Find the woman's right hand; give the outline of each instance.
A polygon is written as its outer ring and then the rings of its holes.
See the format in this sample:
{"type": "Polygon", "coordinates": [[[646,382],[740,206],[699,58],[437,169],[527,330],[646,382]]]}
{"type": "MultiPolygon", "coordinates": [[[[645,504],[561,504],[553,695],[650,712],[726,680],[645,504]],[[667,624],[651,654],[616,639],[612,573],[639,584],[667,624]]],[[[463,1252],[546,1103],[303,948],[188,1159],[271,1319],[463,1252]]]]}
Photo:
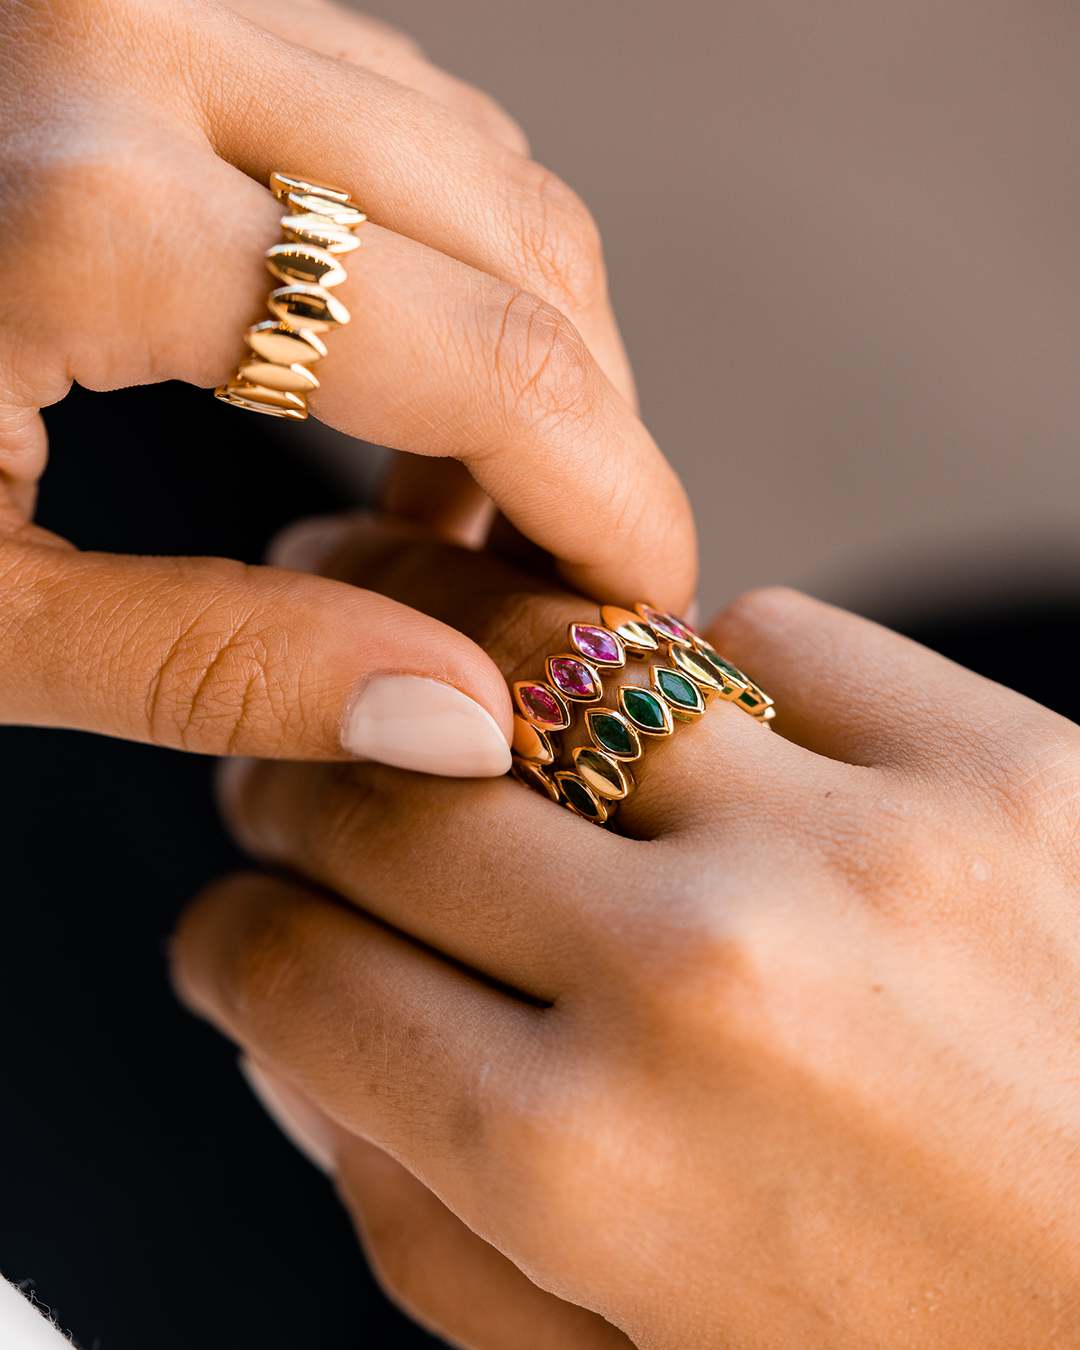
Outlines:
{"type": "Polygon", "coordinates": [[[6,71],[0,94],[0,195],[7,223],[0,265],[0,721],[77,727],[194,750],[299,758],[373,757],[449,774],[489,774],[505,769],[511,705],[495,665],[468,639],[404,606],[326,580],[210,559],[135,559],[82,553],[27,521],[47,448],[38,409],[62,397],[73,380],[96,390],[177,378],[208,387],[227,381],[272,285],[262,254],[278,239],[281,208],[264,185],[274,168],[347,187],[373,217],[340,291],[353,321],[333,336],[312,407],[318,417],[356,436],[436,459],[454,456],[468,468],[433,505],[429,488],[406,479],[395,504],[400,512],[451,532],[485,491],[516,527],[555,558],[576,588],[617,600],[641,591],[678,608],[694,588],[693,530],[684,494],[633,410],[629,373],[609,308],[596,229],[575,195],[526,156],[520,132],[491,101],[431,67],[404,37],[318,0],[246,0],[231,8],[210,0],[26,0],[0,16],[0,46],[6,71]],[[377,676],[426,680],[369,696],[367,717],[354,712],[377,676]],[[470,696],[439,713],[431,682],[470,696]],[[443,750],[422,743],[431,725],[443,727],[443,750]]]}

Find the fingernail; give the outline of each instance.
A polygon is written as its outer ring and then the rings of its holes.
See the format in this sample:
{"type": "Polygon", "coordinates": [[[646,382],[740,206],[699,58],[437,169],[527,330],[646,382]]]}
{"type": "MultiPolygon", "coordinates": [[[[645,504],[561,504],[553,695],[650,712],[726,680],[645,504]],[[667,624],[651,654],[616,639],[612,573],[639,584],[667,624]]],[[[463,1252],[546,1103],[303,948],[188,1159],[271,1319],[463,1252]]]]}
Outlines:
{"type": "Polygon", "coordinates": [[[324,1174],[333,1176],[337,1169],[334,1155],[336,1142],[332,1128],[321,1114],[300,1095],[269,1075],[245,1055],[238,1060],[240,1070],[252,1091],[276,1125],[295,1147],[324,1174]]]}
{"type": "Polygon", "coordinates": [[[363,514],[359,511],[334,515],[304,518],[285,527],[271,540],[266,550],[266,562],[270,565],[293,571],[317,574],[322,566],[356,527],[363,514]]]}
{"type": "Polygon", "coordinates": [[[511,766],[509,743],[488,711],[455,687],[418,676],[385,674],[372,677],[363,686],[343,721],[342,744],[349,753],[396,767],[451,777],[487,777],[505,774],[511,766]]]}

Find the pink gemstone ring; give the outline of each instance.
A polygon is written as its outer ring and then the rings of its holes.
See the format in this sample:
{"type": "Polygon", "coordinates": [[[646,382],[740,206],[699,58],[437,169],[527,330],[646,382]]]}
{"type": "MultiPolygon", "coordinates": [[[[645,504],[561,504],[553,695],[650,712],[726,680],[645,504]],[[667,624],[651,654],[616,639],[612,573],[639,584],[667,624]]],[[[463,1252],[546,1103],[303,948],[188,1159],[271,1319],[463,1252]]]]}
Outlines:
{"type": "Polygon", "coordinates": [[[599,623],[575,622],[568,625],[568,650],[546,658],[544,680],[517,681],[511,688],[516,707],[512,771],[521,782],[595,824],[612,826],[615,809],[637,786],[632,765],[641,759],[650,740],[671,736],[679,723],[696,722],[715,698],[731,702],[767,726],[774,715],[773,700],[683,621],[641,601],[630,610],[604,605],[599,623]]]}

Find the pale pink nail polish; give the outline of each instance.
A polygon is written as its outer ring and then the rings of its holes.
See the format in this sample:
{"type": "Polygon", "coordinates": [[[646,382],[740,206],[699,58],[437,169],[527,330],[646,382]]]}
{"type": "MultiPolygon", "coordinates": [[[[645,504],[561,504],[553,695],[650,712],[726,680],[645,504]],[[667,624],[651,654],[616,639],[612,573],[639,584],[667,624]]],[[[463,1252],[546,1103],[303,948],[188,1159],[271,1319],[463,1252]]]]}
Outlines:
{"type": "Polygon", "coordinates": [[[455,687],[430,679],[411,675],[379,674],[366,680],[343,719],[341,739],[344,749],[357,756],[401,768],[452,777],[487,777],[505,774],[511,765],[510,747],[490,712],[455,687]]]}

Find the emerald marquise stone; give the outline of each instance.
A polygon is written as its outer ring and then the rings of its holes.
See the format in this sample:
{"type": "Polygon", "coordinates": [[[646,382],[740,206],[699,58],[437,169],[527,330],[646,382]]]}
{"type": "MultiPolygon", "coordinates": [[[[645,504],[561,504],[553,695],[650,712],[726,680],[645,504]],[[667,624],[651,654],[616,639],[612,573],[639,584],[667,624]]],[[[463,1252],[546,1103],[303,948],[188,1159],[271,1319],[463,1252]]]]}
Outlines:
{"type": "Polygon", "coordinates": [[[640,727],[647,731],[660,732],[666,730],[668,726],[663,707],[655,696],[649,692],[635,687],[624,686],[620,695],[623,708],[627,715],[640,727]]]}
{"type": "Polygon", "coordinates": [[[656,668],[655,675],[657,686],[668,701],[678,708],[696,712],[703,710],[704,704],[696,685],[685,676],[673,670],[662,668],[656,668]]]}
{"type": "Polygon", "coordinates": [[[559,787],[565,798],[581,813],[591,818],[597,818],[600,813],[596,803],[591,794],[584,784],[572,777],[566,776],[559,779],[559,787]]]}
{"type": "Polygon", "coordinates": [[[748,682],[742,672],[721,657],[711,649],[703,648],[700,652],[718,672],[728,680],[733,680],[744,685],[748,682]]]}
{"type": "Polygon", "coordinates": [[[616,717],[600,714],[592,714],[588,719],[588,725],[592,737],[599,747],[617,756],[626,757],[634,754],[635,748],[630,732],[624,723],[616,717]]]}

